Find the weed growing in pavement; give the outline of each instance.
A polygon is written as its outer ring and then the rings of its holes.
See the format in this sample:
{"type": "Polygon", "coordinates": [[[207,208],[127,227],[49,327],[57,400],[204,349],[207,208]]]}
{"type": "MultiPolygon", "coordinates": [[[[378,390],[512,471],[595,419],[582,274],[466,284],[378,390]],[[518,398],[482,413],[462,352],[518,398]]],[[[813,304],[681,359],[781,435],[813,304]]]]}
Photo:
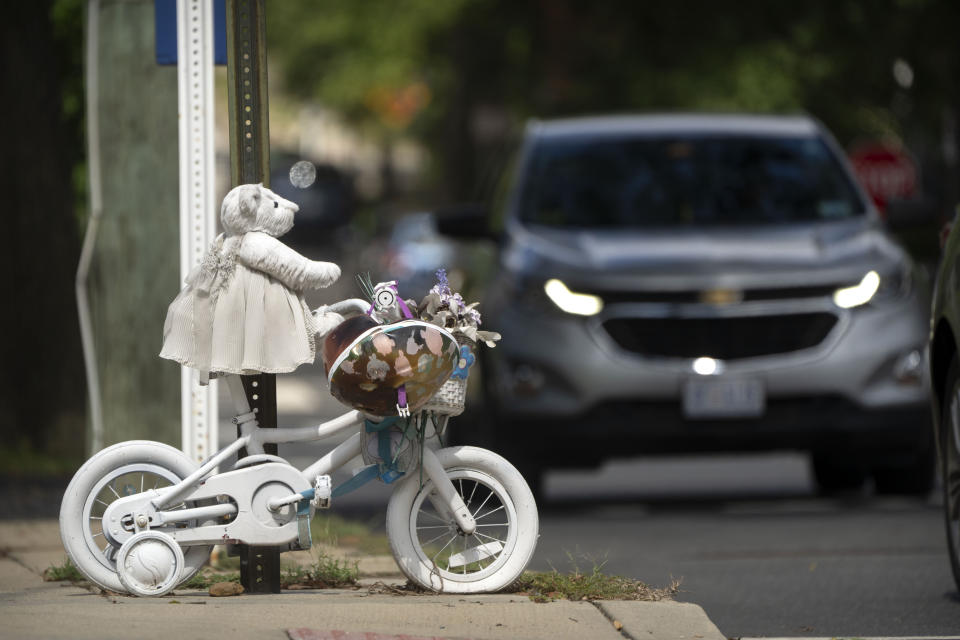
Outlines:
{"type": "Polygon", "coordinates": [[[610,576],[602,572],[604,562],[598,564],[594,562],[590,572],[582,572],[572,554],[567,553],[573,569],[569,572],[563,573],[555,569],[549,572],[525,572],[508,591],[526,595],[535,602],[546,602],[563,599],[570,600],[634,600],[655,601],[672,599],[679,591],[680,582],[675,580],[666,588],[654,588],[638,580],[621,576],[610,576]]]}
{"type": "MultiPolygon", "coordinates": [[[[307,567],[297,566],[283,568],[281,575],[281,587],[287,589],[356,587],[359,576],[357,563],[330,557],[320,553],[313,564],[307,567]]],[[[240,582],[240,574],[236,572],[228,572],[218,571],[214,568],[207,567],[193,576],[190,580],[180,585],[181,588],[194,589],[207,589],[213,584],[223,582],[240,582]]]]}
{"type": "Polygon", "coordinates": [[[205,590],[214,584],[222,582],[240,582],[240,574],[236,572],[226,573],[218,573],[206,568],[198,572],[187,581],[178,586],[179,588],[205,590]]]}
{"type": "Polygon", "coordinates": [[[293,567],[285,569],[281,575],[281,587],[288,589],[319,588],[341,588],[357,586],[359,576],[358,563],[331,557],[321,553],[313,565],[306,567],[293,567]]]}
{"type": "MultiPolygon", "coordinates": [[[[329,557],[321,553],[314,564],[308,567],[287,567],[281,574],[281,586],[286,589],[309,588],[341,588],[357,586],[359,576],[358,563],[329,557]]],[[[240,573],[235,571],[229,572],[220,571],[212,567],[205,567],[177,588],[184,589],[206,590],[214,584],[224,582],[240,583],[240,573]]],[[[57,581],[84,582],[86,579],[68,558],[61,565],[52,565],[43,572],[43,580],[48,581],[57,581]]]]}
{"type": "Polygon", "coordinates": [[[59,565],[52,565],[43,571],[43,581],[60,581],[81,582],[87,580],[74,565],[68,557],[59,565]]]}

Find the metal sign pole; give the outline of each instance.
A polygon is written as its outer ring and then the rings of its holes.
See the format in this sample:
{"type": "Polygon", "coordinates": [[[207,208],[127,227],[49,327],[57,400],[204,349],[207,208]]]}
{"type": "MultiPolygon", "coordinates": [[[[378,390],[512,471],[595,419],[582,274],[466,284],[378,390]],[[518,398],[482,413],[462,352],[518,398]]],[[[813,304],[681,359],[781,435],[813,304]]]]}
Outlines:
{"type": "MultiPolygon", "coordinates": [[[[227,0],[227,64],[231,173],[232,185],[259,183],[269,186],[269,143],[264,0],[227,0]]],[[[240,547],[241,569],[241,582],[248,593],[278,593],[280,589],[280,549],[276,547],[251,547],[244,545],[240,547]]],[[[276,379],[271,373],[242,377],[250,407],[256,412],[260,428],[277,428],[276,379]]],[[[266,453],[277,454],[276,445],[265,445],[266,453]]]]}
{"type": "MultiPolygon", "coordinates": [[[[179,142],[180,266],[181,282],[185,280],[194,267],[199,264],[216,233],[216,213],[214,179],[214,54],[213,6],[209,0],[177,0],[177,15],[179,142]]],[[[182,450],[196,462],[201,462],[218,449],[218,401],[216,381],[211,380],[209,385],[201,386],[198,370],[183,366],[181,370],[181,406],[182,450]]]]}

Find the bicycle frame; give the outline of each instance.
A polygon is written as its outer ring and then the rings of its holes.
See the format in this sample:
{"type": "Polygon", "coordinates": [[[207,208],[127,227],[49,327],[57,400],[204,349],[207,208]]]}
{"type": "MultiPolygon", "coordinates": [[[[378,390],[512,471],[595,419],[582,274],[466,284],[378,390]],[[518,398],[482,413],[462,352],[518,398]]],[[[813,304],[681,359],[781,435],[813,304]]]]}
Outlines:
{"type": "MultiPolygon", "coordinates": [[[[233,492],[231,481],[243,481],[251,491],[263,482],[278,481],[299,490],[295,493],[271,498],[263,506],[276,514],[286,508],[288,517],[297,504],[312,498],[314,485],[318,477],[328,475],[361,453],[362,437],[360,429],[370,417],[355,409],[314,427],[262,429],[250,408],[239,376],[231,375],[226,379],[238,414],[232,421],[240,427],[241,434],[238,439],[209,458],[195,471],[181,481],[169,487],[124,497],[111,504],[104,516],[105,523],[132,512],[134,521],[127,523],[137,532],[162,524],[192,521],[203,522],[226,516],[240,515],[238,504],[230,502],[183,509],[169,509],[183,502],[208,499],[233,492]],[[251,456],[264,455],[264,444],[273,444],[321,440],[353,430],[354,434],[301,471],[270,457],[257,466],[239,466],[233,470],[212,475],[217,467],[244,447],[251,456]]],[[[217,535],[226,528],[222,525],[206,525],[174,530],[171,535],[182,545],[208,544],[226,540],[262,544],[296,538],[297,518],[289,518],[285,525],[272,529],[244,525],[233,528],[249,532],[250,537],[217,535]]],[[[449,513],[466,534],[473,533],[476,523],[432,450],[423,446],[423,472],[433,483],[436,495],[429,496],[438,511],[449,513]]]]}

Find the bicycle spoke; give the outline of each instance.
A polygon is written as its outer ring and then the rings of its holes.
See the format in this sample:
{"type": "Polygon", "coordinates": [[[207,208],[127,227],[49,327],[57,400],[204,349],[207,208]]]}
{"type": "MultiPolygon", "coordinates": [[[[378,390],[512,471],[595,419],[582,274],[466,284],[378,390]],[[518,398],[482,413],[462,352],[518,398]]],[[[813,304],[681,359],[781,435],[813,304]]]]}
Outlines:
{"type": "Polygon", "coordinates": [[[449,535],[447,534],[450,533],[445,531],[433,538],[427,541],[422,543],[421,546],[427,546],[445,535],[449,535]]]}
{"type": "Polygon", "coordinates": [[[474,485],[469,498],[468,504],[472,503],[473,498],[479,485],[479,483],[475,481],[474,480],[474,485]]]}
{"type": "Polygon", "coordinates": [[[421,515],[429,516],[433,518],[437,521],[445,525],[449,524],[445,519],[434,513],[430,511],[422,510],[420,512],[421,515]]]}
{"type": "Polygon", "coordinates": [[[470,515],[474,515],[477,513],[479,513],[489,500],[492,496],[493,498],[494,493],[491,491],[484,500],[478,508],[470,515]]]}
{"type": "Polygon", "coordinates": [[[103,501],[98,498],[94,499],[105,507],[108,507],[109,505],[109,504],[103,501]]]}
{"type": "Polygon", "coordinates": [[[141,473],[140,493],[141,492],[142,494],[144,490],[145,474],[141,473]]]}
{"type": "MultiPolygon", "coordinates": [[[[436,558],[453,542],[454,542],[457,536],[454,536],[432,557],[432,561],[436,562],[436,558]]],[[[449,569],[449,559],[447,565],[447,569],[449,569]]]]}
{"type": "Polygon", "coordinates": [[[476,521],[477,520],[488,517],[490,515],[499,511],[503,509],[505,509],[505,505],[501,504],[502,505],[482,515],[478,516],[474,515],[476,521]]]}
{"type": "Polygon", "coordinates": [[[475,532],[476,537],[477,536],[481,536],[491,541],[495,541],[500,543],[503,544],[506,542],[496,537],[487,535],[480,532],[475,532]]]}
{"type": "MultiPolygon", "coordinates": [[[[486,566],[488,567],[500,557],[500,553],[495,554],[491,554],[488,558],[489,562],[486,566]]],[[[485,544],[474,534],[470,536],[475,538],[478,546],[485,544]]],[[[483,560],[482,559],[478,561],[482,569],[487,568],[482,565],[483,560]]]]}
{"type": "Polygon", "coordinates": [[[117,496],[119,499],[120,495],[114,487],[113,489],[113,482],[117,482],[115,480],[106,486],[111,491],[113,491],[113,495],[117,496]]]}
{"type": "MultiPolygon", "coordinates": [[[[449,479],[475,521],[475,528],[469,535],[458,529],[453,518],[441,516],[445,505],[431,504],[428,500],[420,499],[414,524],[414,541],[427,564],[433,562],[434,566],[450,578],[458,581],[494,570],[506,556],[506,540],[510,538],[513,524],[508,501],[501,492],[480,479],[467,474],[457,474],[449,479]]],[[[438,497],[435,490],[429,494],[437,501],[438,497]]]]}

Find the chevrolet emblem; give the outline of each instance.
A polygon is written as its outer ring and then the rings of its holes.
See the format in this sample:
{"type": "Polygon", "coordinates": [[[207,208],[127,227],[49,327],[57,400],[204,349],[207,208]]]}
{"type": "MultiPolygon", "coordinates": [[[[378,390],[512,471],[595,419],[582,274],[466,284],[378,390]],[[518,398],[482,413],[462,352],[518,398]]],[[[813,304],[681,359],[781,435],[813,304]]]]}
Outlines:
{"type": "Polygon", "coordinates": [[[718,288],[718,289],[701,290],[699,298],[701,303],[719,306],[738,303],[743,300],[743,291],[735,289],[730,289],[718,288]]]}

